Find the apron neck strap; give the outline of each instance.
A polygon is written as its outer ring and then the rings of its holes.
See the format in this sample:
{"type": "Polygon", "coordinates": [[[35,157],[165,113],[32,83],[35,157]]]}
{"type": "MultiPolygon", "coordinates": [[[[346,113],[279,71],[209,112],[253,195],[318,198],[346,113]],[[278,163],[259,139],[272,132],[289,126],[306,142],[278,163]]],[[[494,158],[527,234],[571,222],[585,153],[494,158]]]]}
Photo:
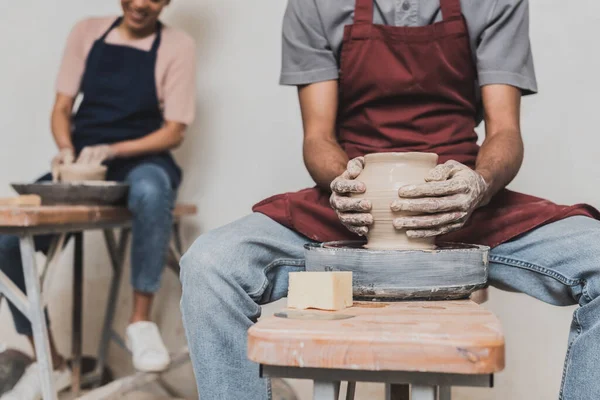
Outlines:
{"type": "MultiPolygon", "coordinates": [[[[354,23],[364,23],[373,24],[373,18],[374,0],[355,0],[355,6],[354,23]]],[[[442,13],[443,19],[447,19],[462,15],[460,0],[440,0],[440,5],[442,13]]]]}
{"type": "MultiPolygon", "coordinates": [[[[157,53],[159,47],[161,42],[162,24],[160,21],[157,21],[156,34],[151,50],[152,53],[157,53]]],[[[118,17],[108,29],[104,33],[100,38],[100,41],[104,42],[109,33],[120,24],[123,18],[122,17],[118,17]]]]}
{"type": "Polygon", "coordinates": [[[354,23],[362,23],[373,24],[373,4],[374,0],[356,0],[355,4],[354,23]]]}
{"type": "Polygon", "coordinates": [[[440,0],[440,5],[442,13],[442,16],[444,20],[457,16],[461,16],[462,13],[460,0],[440,0]]]}
{"type": "Polygon", "coordinates": [[[122,17],[118,17],[104,33],[100,38],[101,41],[104,41],[110,32],[120,24],[122,20],[122,17]]]}
{"type": "Polygon", "coordinates": [[[155,40],[154,41],[151,50],[152,53],[157,53],[159,47],[161,42],[162,30],[163,24],[159,21],[157,21],[156,32],[155,40]]]}

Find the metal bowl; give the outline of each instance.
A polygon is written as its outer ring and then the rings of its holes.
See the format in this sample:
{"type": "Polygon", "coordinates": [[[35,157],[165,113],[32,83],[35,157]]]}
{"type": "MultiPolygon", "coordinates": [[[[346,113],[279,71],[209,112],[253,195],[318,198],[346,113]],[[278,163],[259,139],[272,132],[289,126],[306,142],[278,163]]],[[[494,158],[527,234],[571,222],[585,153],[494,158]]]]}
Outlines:
{"type": "Polygon", "coordinates": [[[61,183],[46,182],[32,183],[16,183],[10,184],[18,194],[25,195],[32,194],[41,196],[43,205],[125,205],[130,185],[119,182],[91,181],[85,182],[61,183]]]}
{"type": "Polygon", "coordinates": [[[364,242],[349,241],[305,245],[306,271],[351,271],[353,275],[353,294],[355,299],[364,300],[450,300],[468,298],[470,294],[486,286],[488,275],[488,265],[489,247],[456,243],[440,244],[437,248],[430,250],[372,250],[363,248],[364,242]]]}

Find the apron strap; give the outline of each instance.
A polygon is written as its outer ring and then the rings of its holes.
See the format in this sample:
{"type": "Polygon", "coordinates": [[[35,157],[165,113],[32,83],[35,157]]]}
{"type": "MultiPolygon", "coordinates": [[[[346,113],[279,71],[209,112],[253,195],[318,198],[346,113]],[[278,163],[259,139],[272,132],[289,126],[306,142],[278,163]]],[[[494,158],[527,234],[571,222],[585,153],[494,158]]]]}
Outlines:
{"type": "Polygon", "coordinates": [[[102,41],[104,41],[110,32],[120,24],[122,20],[122,17],[118,17],[104,33],[100,38],[99,40],[102,41]]]}
{"type": "MultiPolygon", "coordinates": [[[[151,49],[151,53],[157,53],[159,47],[161,42],[161,35],[163,26],[161,22],[157,20],[157,29],[155,39],[151,49]]],[[[99,40],[104,41],[110,32],[120,24],[123,18],[119,16],[104,33],[99,40]]]]}
{"type": "Polygon", "coordinates": [[[152,53],[156,54],[160,45],[161,41],[161,36],[163,24],[159,21],[157,21],[157,27],[155,39],[152,46],[151,50],[151,54],[152,53]]]}
{"type": "Polygon", "coordinates": [[[461,6],[460,0],[440,0],[440,5],[442,13],[442,16],[444,20],[454,17],[460,16],[462,15],[461,6]]]}
{"type": "Polygon", "coordinates": [[[356,0],[355,4],[354,23],[360,23],[373,24],[373,4],[374,0],[356,0]]]}

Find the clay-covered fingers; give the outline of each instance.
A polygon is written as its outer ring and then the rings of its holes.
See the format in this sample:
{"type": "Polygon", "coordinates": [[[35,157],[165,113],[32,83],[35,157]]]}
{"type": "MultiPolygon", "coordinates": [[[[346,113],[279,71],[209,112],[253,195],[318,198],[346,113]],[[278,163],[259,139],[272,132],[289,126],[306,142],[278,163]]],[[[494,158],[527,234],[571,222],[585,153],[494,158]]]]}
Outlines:
{"type": "Polygon", "coordinates": [[[68,165],[73,163],[75,161],[74,159],[74,155],[73,151],[69,150],[69,151],[59,153],[61,154],[61,157],[60,164],[68,165]]]}
{"type": "Polygon", "coordinates": [[[470,188],[469,182],[463,179],[449,179],[451,180],[433,181],[422,184],[414,184],[402,186],[398,191],[399,198],[419,198],[426,197],[447,196],[462,193],[467,193],[470,188]]]}
{"type": "Polygon", "coordinates": [[[53,158],[51,163],[53,167],[60,166],[58,165],[63,165],[72,164],[74,160],[74,154],[72,150],[70,149],[61,149],[58,154],[54,157],[53,158]]]}
{"type": "Polygon", "coordinates": [[[340,220],[344,225],[355,226],[369,226],[373,224],[373,216],[369,213],[337,213],[340,220]]]}
{"type": "Polygon", "coordinates": [[[98,145],[96,146],[85,147],[80,154],[77,163],[79,164],[100,165],[105,161],[113,157],[112,151],[110,146],[106,145],[98,145]]]}
{"type": "Polygon", "coordinates": [[[334,180],[331,184],[331,191],[340,194],[357,194],[364,193],[366,189],[365,185],[362,182],[349,178],[349,172],[345,171],[342,175],[334,180]]]}
{"type": "Polygon", "coordinates": [[[364,167],[364,157],[358,157],[348,161],[346,169],[340,176],[333,180],[330,186],[332,192],[340,194],[350,194],[365,193],[366,188],[363,182],[357,181],[355,179],[362,171],[364,167]]]}
{"type": "Polygon", "coordinates": [[[94,161],[96,157],[94,147],[85,147],[81,152],[78,157],[76,163],[79,164],[94,164],[94,161]]]}
{"type": "Polygon", "coordinates": [[[442,164],[438,165],[430,171],[425,178],[425,182],[443,181],[448,179],[457,171],[465,167],[456,161],[450,160],[442,164]]]}
{"type": "Polygon", "coordinates": [[[393,201],[390,207],[395,212],[403,212],[426,213],[430,214],[435,213],[454,211],[468,211],[470,205],[465,200],[465,194],[456,194],[443,197],[429,197],[410,199],[404,198],[398,199],[393,201]]]}
{"type": "Polygon", "coordinates": [[[346,226],[347,229],[352,232],[360,236],[366,236],[368,233],[368,227],[364,226],[346,226]]]}
{"type": "Polygon", "coordinates": [[[53,181],[57,181],[59,178],[59,167],[62,165],[68,165],[74,163],[74,153],[72,149],[68,148],[62,148],[58,153],[51,161],[51,172],[53,181]]]}
{"type": "Polygon", "coordinates": [[[429,229],[425,229],[407,230],[406,233],[409,238],[426,238],[438,236],[442,235],[458,230],[463,227],[464,223],[462,222],[446,225],[435,228],[429,229]]]}
{"type": "Polygon", "coordinates": [[[346,172],[347,170],[348,176],[347,174],[347,179],[355,179],[363,171],[364,167],[364,157],[358,157],[353,159],[348,162],[346,172]]]}
{"type": "Polygon", "coordinates": [[[334,192],[333,192],[330,198],[330,204],[335,211],[342,212],[369,212],[372,207],[371,202],[365,199],[351,198],[347,196],[341,196],[334,192]]]}
{"type": "Polygon", "coordinates": [[[404,216],[393,219],[393,224],[396,229],[422,229],[433,228],[460,222],[464,223],[468,216],[468,212],[452,212],[448,213],[444,213],[428,215],[412,216],[404,216]]]}
{"type": "Polygon", "coordinates": [[[340,221],[348,230],[361,236],[365,236],[368,232],[369,226],[373,224],[373,216],[369,213],[348,213],[336,211],[337,215],[340,221]]]}

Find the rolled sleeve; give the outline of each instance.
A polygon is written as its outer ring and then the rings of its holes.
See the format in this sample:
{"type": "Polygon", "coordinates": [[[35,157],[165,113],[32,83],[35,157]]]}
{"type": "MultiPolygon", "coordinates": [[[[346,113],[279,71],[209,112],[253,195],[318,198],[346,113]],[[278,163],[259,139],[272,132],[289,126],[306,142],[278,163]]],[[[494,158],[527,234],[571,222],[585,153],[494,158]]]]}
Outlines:
{"type": "Polygon", "coordinates": [[[282,66],[280,80],[281,85],[301,85],[324,81],[338,79],[339,70],[336,59],[329,43],[324,33],[322,22],[314,0],[289,0],[284,17],[282,35],[282,66]]]}
{"type": "Polygon", "coordinates": [[[537,85],[529,35],[529,5],[528,0],[496,0],[496,4],[492,9],[487,24],[482,33],[476,52],[477,66],[480,85],[503,84],[514,86],[520,89],[524,95],[537,93],[537,85]]]}
{"type": "Polygon", "coordinates": [[[164,87],[164,120],[182,123],[189,126],[193,122],[195,117],[196,97],[196,48],[195,43],[191,37],[186,36],[182,36],[179,41],[178,46],[175,52],[176,54],[168,68],[165,78],[164,87]]]}
{"type": "Polygon", "coordinates": [[[87,54],[85,46],[85,39],[89,20],[84,20],[75,25],[68,37],[58,74],[56,81],[56,92],[75,98],[79,90],[84,71],[87,54]]]}

